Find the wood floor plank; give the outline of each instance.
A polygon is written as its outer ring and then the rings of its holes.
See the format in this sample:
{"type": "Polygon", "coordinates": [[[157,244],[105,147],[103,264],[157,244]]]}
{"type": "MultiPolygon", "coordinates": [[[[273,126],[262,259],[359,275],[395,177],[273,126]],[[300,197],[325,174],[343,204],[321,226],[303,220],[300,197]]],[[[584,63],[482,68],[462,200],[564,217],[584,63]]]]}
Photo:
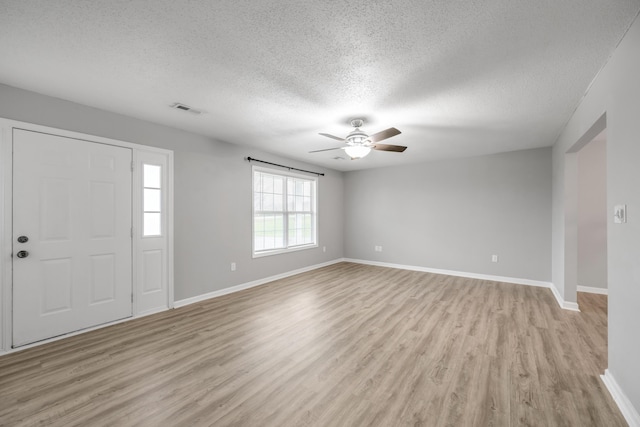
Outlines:
{"type": "Polygon", "coordinates": [[[627,425],[598,376],[607,368],[607,296],[579,293],[580,314],[561,310],[548,289],[348,263],[342,263],[276,281],[262,286],[57,341],[0,358],[0,426],[343,426],[602,426],[627,425]]]}

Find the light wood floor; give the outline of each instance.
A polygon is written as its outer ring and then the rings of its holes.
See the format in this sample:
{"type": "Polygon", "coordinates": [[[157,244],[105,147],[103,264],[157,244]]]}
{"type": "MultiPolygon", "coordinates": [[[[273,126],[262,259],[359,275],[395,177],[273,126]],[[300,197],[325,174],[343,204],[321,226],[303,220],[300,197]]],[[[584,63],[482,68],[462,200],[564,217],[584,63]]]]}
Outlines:
{"type": "Polygon", "coordinates": [[[404,426],[625,426],[625,422],[599,377],[607,366],[607,335],[606,296],[579,294],[580,313],[561,310],[548,289],[369,266],[342,263],[244,291],[0,357],[0,425],[113,426],[404,426]]]}

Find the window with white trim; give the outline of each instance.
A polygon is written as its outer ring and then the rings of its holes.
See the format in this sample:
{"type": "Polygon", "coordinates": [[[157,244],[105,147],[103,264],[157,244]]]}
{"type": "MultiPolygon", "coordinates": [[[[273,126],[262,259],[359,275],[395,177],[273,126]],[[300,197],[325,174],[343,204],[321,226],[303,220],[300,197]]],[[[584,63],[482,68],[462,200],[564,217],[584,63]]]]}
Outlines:
{"type": "Polygon", "coordinates": [[[143,163],[143,237],[162,236],[162,166],[158,165],[143,163]]]}
{"type": "Polygon", "coordinates": [[[268,255],[317,246],[317,178],[290,173],[283,173],[253,165],[253,257],[268,255]]]}

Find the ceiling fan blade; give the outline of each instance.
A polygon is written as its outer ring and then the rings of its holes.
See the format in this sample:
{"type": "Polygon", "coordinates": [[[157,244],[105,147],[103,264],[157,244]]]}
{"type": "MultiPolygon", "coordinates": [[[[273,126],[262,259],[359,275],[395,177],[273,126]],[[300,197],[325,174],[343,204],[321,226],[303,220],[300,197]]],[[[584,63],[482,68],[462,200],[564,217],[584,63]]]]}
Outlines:
{"type": "Polygon", "coordinates": [[[311,151],[308,153],[314,153],[319,152],[330,151],[339,149],[343,149],[345,147],[338,147],[334,148],[324,149],[311,151]]]}
{"type": "Polygon", "coordinates": [[[319,133],[319,135],[334,139],[340,141],[345,141],[345,139],[343,138],[338,137],[330,134],[324,133],[319,133]]]}
{"type": "Polygon", "coordinates": [[[368,140],[374,143],[378,142],[383,140],[397,135],[401,133],[398,129],[392,127],[383,131],[377,133],[369,136],[368,140]]]}
{"type": "Polygon", "coordinates": [[[393,145],[383,144],[376,144],[372,146],[373,149],[381,151],[399,152],[403,152],[408,148],[405,146],[393,145]]]}

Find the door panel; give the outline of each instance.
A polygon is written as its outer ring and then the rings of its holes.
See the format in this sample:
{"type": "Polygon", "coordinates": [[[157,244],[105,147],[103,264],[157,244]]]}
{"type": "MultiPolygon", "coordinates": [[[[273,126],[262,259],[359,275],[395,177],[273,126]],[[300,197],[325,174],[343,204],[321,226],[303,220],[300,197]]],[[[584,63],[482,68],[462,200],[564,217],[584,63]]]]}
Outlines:
{"type": "Polygon", "coordinates": [[[106,254],[104,255],[97,255],[91,256],[91,279],[92,288],[91,297],[89,303],[92,305],[100,303],[110,302],[115,299],[116,291],[116,279],[115,275],[116,261],[114,254],[106,254]]]}
{"type": "Polygon", "coordinates": [[[61,259],[53,259],[41,261],[43,274],[42,293],[42,305],[41,312],[43,315],[71,310],[72,276],[71,274],[72,266],[70,257],[61,259]]]}
{"type": "Polygon", "coordinates": [[[131,197],[131,149],[24,130],[14,129],[13,248],[13,343],[14,347],[131,316],[132,312],[131,197]],[[24,259],[16,256],[19,251],[28,251],[29,255],[24,259]],[[28,242],[18,243],[17,236],[28,236],[28,242]]]}

